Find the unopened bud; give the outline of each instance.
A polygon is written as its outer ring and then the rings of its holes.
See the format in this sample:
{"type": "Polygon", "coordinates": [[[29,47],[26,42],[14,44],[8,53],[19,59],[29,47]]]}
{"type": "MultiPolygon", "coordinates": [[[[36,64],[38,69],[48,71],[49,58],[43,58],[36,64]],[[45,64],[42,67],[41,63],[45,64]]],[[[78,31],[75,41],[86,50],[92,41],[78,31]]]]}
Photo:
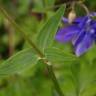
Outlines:
{"type": "Polygon", "coordinates": [[[68,18],[68,22],[71,24],[74,20],[76,18],[76,14],[74,10],[73,10],[69,13],[68,18]]]}

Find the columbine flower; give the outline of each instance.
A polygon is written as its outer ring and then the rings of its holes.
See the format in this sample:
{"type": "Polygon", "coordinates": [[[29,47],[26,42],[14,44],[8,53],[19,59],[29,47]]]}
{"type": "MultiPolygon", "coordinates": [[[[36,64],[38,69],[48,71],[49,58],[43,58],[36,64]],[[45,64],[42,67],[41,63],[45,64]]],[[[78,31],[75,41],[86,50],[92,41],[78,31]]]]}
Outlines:
{"type": "MultiPolygon", "coordinates": [[[[73,45],[75,50],[75,54],[78,56],[82,55],[84,53],[89,49],[90,49],[93,43],[95,42],[96,38],[96,21],[91,18],[94,16],[96,16],[96,13],[92,13],[92,14],[89,15],[91,16],[85,16],[76,18],[73,23],[73,24],[70,25],[64,28],[59,29],[59,30],[56,35],[55,38],[56,40],[62,43],[68,42],[72,42],[73,45]]],[[[63,22],[68,24],[68,19],[64,18],[63,17],[63,22]]]]}

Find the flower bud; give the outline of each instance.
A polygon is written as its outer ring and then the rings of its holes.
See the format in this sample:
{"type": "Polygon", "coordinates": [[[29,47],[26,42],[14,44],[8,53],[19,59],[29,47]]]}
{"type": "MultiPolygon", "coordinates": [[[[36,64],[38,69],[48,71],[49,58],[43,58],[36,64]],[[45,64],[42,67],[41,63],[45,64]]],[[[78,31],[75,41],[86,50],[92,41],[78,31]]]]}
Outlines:
{"type": "Polygon", "coordinates": [[[68,21],[70,25],[74,20],[76,18],[76,14],[74,10],[71,10],[71,11],[68,16],[68,21]]]}

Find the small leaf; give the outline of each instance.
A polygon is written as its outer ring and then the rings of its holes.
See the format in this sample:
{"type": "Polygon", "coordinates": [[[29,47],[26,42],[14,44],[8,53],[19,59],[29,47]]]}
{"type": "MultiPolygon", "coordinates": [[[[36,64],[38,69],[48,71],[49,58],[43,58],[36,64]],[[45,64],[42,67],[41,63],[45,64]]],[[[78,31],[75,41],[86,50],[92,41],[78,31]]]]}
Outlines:
{"type": "Polygon", "coordinates": [[[36,62],[37,64],[38,58],[36,54],[35,56],[35,53],[31,50],[33,49],[28,49],[24,50],[20,52],[19,52],[15,55],[10,58],[1,64],[0,65],[0,77],[5,76],[3,77],[17,73],[19,73],[25,70],[26,70],[31,67],[35,66],[36,62]]]}
{"type": "Polygon", "coordinates": [[[43,27],[39,33],[37,37],[38,41],[37,42],[38,46],[44,51],[44,49],[50,46],[50,44],[51,46],[54,40],[54,37],[58,28],[58,26],[60,22],[62,15],[63,17],[64,9],[65,9],[63,5],[56,13],[55,15],[51,17],[48,21],[43,27]]]}
{"type": "Polygon", "coordinates": [[[44,0],[44,2],[47,8],[48,7],[52,7],[54,5],[55,1],[56,0],[44,0]]]}
{"type": "Polygon", "coordinates": [[[57,63],[64,63],[65,61],[68,62],[70,61],[71,62],[76,60],[77,58],[73,55],[65,52],[57,48],[56,48],[52,47],[54,48],[49,48],[45,50],[45,54],[48,59],[52,62],[57,63]]]}

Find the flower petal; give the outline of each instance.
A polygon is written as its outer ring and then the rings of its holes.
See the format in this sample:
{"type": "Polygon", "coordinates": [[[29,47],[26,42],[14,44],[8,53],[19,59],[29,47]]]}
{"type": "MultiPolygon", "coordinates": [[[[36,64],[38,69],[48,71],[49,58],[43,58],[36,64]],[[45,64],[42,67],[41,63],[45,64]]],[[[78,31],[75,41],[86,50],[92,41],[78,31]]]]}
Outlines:
{"type": "Polygon", "coordinates": [[[85,16],[85,18],[84,16],[82,20],[79,24],[79,27],[82,29],[83,28],[87,25],[90,24],[91,20],[92,19],[87,16],[85,16]]]}
{"type": "MultiPolygon", "coordinates": [[[[81,17],[76,18],[76,19],[72,22],[77,24],[80,23],[83,19],[84,21],[84,17],[83,16],[81,17]]],[[[63,17],[62,20],[64,23],[69,23],[67,18],[63,17]]]]}
{"type": "Polygon", "coordinates": [[[96,31],[96,21],[94,20],[92,20],[91,23],[91,27],[95,29],[96,31]]]}
{"type": "Polygon", "coordinates": [[[79,17],[74,20],[74,23],[79,23],[84,19],[83,15],[82,17],[79,17]]]}
{"type": "Polygon", "coordinates": [[[59,30],[56,35],[55,38],[56,40],[63,43],[63,42],[67,42],[71,40],[73,39],[71,38],[75,37],[73,36],[79,32],[79,28],[74,25],[72,25],[67,27],[66,27],[59,30]]]}
{"type": "Polygon", "coordinates": [[[63,16],[62,20],[64,23],[68,23],[68,19],[64,17],[63,16]]]}
{"type": "Polygon", "coordinates": [[[93,12],[89,15],[92,17],[96,16],[96,12],[93,12]]]}
{"type": "Polygon", "coordinates": [[[83,32],[86,30],[82,31],[84,30],[81,31],[73,38],[72,43],[75,47],[82,41],[86,33],[87,32],[83,32]]]}
{"type": "MultiPolygon", "coordinates": [[[[79,23],[83,20],[85,20],[83,19],[89,16],[82,16],[77,18],[73,21],[76,23],[79,23]]],[[[96,16],[96,12],[93,12],[89,15],[92,17],[96,16]]]]}
{"type": "Polygon", "coordinates": [[[83,39],[82,42],[79,43],[76,48],[75,53],[78,57],[79,56],[86,52],[90,47],[91,49],[92,43],[93,45],[93,40],[91,36],[89,36],[91,35],[87,33],[83,39]]]}

